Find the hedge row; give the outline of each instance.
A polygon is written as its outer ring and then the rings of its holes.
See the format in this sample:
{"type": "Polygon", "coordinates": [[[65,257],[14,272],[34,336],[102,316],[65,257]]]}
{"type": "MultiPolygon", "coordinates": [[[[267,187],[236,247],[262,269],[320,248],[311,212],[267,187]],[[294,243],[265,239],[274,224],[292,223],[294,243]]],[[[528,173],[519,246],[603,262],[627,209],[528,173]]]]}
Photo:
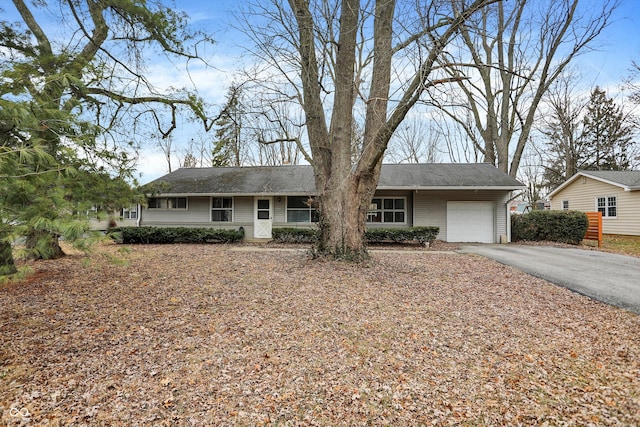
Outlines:
{"type": "MultiPolygon", "coordinates": [[[[404,228],[374,228],[366,230],[365,237],[368,243],[394,242],[396,243],[403,242],[416,241],[422,244],[428,243],[431,244],[436,238],[439,232],[439,227],[406,227],[404,228]]],[[[284,228],[274,228],[272,232],[273,240],[279,243],[316,243],[318,230],[314,229],[284,228]]]]}
{"type": "Polygon", "coordinates": [[[175,228],[161,227],[123,227],[116,229],[112,229],[109,234],[115,240],[121,243],[128,244],[159,244],[182,243],[227,243],[236,242],[242,240],[244,236],[244,230],[230,230],[206,228],[195,228],[179,227],[175,228]]]}
{"type": "Polygon", "coordinates": [[[317,241],[318,233],[318,229],[300,228],[290,228],[285,227],[281,228],[272,228],[272,238],[274,242],[281,243],[314,243],[317,241]]]}
{"type": "Polygon", "coordinates": [[[400,243],[398,242],[416,241],[422,244],[432,244],[435,240],[439,232],[439,227],[433,226],[424,226],[420,227],[392,228],[374,228],[366,230],[366,238],[369,243],[393,242],[400,243]]]}
{"type": "Polygon", "coordinates": [[[557,211],[535,210],[529,213],[520,215],[511,215],[512,241],[550,241],[579,245],[585,236],[588,228],[588,218],[583,212],[573,211],[557,211]]]}
{"type": "MultiPolygon", "coordinates": [[[[120,243],[129,244],[159,244],[182,243],[229,243],[241,241],[244,237],[244,230],[227,230],[207,228],[167,227],[123,227],[110,230],[109,234],[112,238],[120,243]]],[[[439,227],[411,227],[407,228],[376,228],[367,230],[365,236],[368,243],[391,242],[403,242],[416,241],[422,244],[433,243],[439,232],[439,227]]],[[[280,243],[316,243],[318,229],[298,228],[273,228],[272,233],[273,241],[280,243]]]]}

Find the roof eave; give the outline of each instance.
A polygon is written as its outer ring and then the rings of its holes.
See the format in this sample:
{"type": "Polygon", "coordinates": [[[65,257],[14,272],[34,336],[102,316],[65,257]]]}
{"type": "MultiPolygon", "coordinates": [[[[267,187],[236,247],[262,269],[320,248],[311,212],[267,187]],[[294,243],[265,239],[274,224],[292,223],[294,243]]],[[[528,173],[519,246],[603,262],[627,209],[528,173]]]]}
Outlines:
{"type": "Polygon", "coordinates": [[[626,191],[632,191],[631,188],[634,188],[626,185],[620,182],[614,181],[593,175],[587,171],[585,172],[580,172],[582,175],[588,177],[597,181],[601,182],[624,189],[626,191]]]}
{"type": "Polygon", "coordinates": [[[581,172],[578,172],[575,174],[562,184],[548,194],[547,198],[551,199],[559,192],[576,180],[581,176],[587,176],[581,172]]]}
{"type": "MultiPolygon", "coordinates": [[[[241,193],[237,192],[229,193],[216,193],[212,192],[202,193],[190,193],[182,192],[170,193],[172,192],[148,194],[151,197],[192,197],[196,196],[205,197],[222,197],[245,196],[260,196],[264,197],[285,196],[304,196],[317,193],[316,191],[297,191],[293,192],[285,191],[280,192],[253,192],[241,193]]],[[[527,186],[381,186],[376,188],[377,191],[381,190],[391,191],[420,191],[464,190],[505,191],[524,190],[527,186]]]]}
{"type": "Polygon", "coordinates": [[[224,197],[245,196],[249,197],[254,196],[268,197],[297,196],[305,196],[316,193],[308,191],[306,192],[267,192],[261,193],[257,192],[243,193],[238,192],[228,193],[213,193],[209,192],[205,193],[162,193],[146,194],[150,197],[224,197]]]}
{"type": "Polygon", "coordinates": [[[495,190],[504,191],[523,190],[527,188],[526,186],[380,186],[375,190],[404,190],[419,191],[442,190],[495,190]]]}

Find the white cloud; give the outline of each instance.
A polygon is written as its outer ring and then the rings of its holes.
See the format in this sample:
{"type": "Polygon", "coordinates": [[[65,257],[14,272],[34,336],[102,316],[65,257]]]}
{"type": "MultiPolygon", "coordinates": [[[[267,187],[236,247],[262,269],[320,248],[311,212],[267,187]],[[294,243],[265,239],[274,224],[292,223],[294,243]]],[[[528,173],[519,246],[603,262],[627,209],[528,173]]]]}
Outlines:
{"type": "Polygon", "coordinates": [[[150,147],[140,150],[137,170],[140,175],[139,180],[140,184],[145,184],[168,173],[168,165],[164,154],[159,151],[154,151],[150,147]]]}

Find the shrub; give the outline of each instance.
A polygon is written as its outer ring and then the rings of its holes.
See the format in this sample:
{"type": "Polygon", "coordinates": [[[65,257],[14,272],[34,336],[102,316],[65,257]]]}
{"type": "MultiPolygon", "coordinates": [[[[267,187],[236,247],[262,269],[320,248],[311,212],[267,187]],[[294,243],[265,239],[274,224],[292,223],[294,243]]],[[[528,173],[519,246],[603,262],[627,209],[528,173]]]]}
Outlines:
{"type": "Polygon", "coordinates": [[[426,243],[430,244],[434,242],[439,232],[439,227],[431,226],[426,226],[422,227],[387,228],[373,228],[366,230],[365,236],[368,243],[392,242],[399,243],[401,242],[416,241],[422,244],[426,243]]]}
{"type": "Polygon", "coordinates": [[[244,230],[230,230],[206,228],[192,228],[178,227],[174,228],[152,227],[124,227],[112,230],[109,234],[113,239],[120,243],[129,244],[158,244],[181,243],[228,243],[240,241],[244,235],[244,230]]]}
{"type": "Polygon", "coordinates": [[[300,228],[288,228],[274,228],[272,231],[272,237],[275,242],[280,243],[316,243],[318,236],[318,229],[300,228]]]}
{"type": "Polygon", "coordinates": [[[583,240],[586,234],[588,226],[588,218],[583,212],[573,211],[554,211],[536,210],[529,213],[521,215],[512,215],[511,219],[512,241],[549,241],[565,243],[577,245],[583,240]]]}
{"type": "MultiPolygon", "coordinates": [[[[405,227],[403,228],[374,228],[366,230],[365,237],[368,243],[394,242],[396,243],[412,241],[416,241],[422,244],[428,243],[431,244],[436,238],[439,232],[439,227],[405,227]]],[[[272,232],[274,241],[280,243],[316,243],[318,236],[318,230],[314,229],[282,228],[274,228],[272,232]]]]}

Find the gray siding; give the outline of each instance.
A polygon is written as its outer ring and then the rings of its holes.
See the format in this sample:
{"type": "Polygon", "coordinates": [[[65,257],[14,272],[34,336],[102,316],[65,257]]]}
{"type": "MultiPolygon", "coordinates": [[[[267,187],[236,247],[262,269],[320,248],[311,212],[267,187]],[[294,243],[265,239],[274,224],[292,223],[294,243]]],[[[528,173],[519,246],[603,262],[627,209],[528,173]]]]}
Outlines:
{"type": "Polygon", "coordinates": [[[274,220],[274,224],[281,224],[286,223],[286,196],[278,196],[273,198],[274,220]]]}
{"type": "MultiPolygon", "coordinates": [[[[109,219],[100,219],[90,218],[89,221],[89,229],[96,231],[98,230],[103,231],[109,229],[109,219]]],[[[114,221],[116,221],[116,227],[133,227],[137,226],[137,219],[119,219],[119,218],[114,221]]]]}
{"type": "Polygon", "coordinates": [[[241,197],[233,197],[234,209],[234,214],[233,221],[235,224],[246,225],[252,225],[254,218],[254,198],[249,196],[245,196],[241,197]]]}
{"type": "Polygon", "coordinates": [[[439,233],[437,238],[441,240],[446,240],[446,234],[447,230],[446,223],[446,200],[433,198],[433,194],[431,197],[425,192],[418,192],[415,196],[414,214],[416,219],[413,226],[435,226],[439,227],[439,233]]]}
{"type": "Polygon", "coordinates": [[[494,241],[499,243],[501,235],[509,235],[508,230],[508,218],[506,206],[510,193],[506,191],[417,191],[414,197],[415,203],[414,208],[416,221],[414,223],[415,226],[437,226],[441,228],[437,239],[447,240],[447,201],[490,201],[494,203],[495,219],[494,228],[495,232],[494,241]]]}
{"type": "Polygon", "coordinates": [[[187,209],[156,209],[142,208],[141,225],[166,226],[202,226],[210,224],[210,197],[189,197],[187,200],[187,209]]]}
{"type": "MultiPolygon", "coordinates": [[[[447,201],[492,201],[495,205],[495,242],[500,241],[500,235],[508,235],[508,217],[506,205],[510,193],[506,191],[474,191],[470,190],[426,191],[395,191],[388,190],[376,192],[375,197],[406,197],[406,224],[378,223],[367,223],[368,227],[436,226],[440,228],[438,239],[447,240],[447,201]]],[[[212,227],[228,229],[236,229],[244,226],[245,236],[249,239],[253,238],[254,206],[254,196],[241,196],[233,198],[233,222],[225,223],[211,223],[211,198],[208,196],[188,197],[188,209],[182,210],[142,209],[141,226],[184,227],[212,227]]],[[[273,227],[296,227],[305,228],[318,226],[310,223],[286,223],[286,196],[274,196],[273,201],[273,227]]]]}
{"type": "Polygon", "coordinates": [[[253,224],[253,197],[234,197],[233,204],[233,222],[227,223],[215,223],[211,222],[211,197],[207,196],[199,197],[188,197],[187,209],[153,209],[143,208],[140,223],[143,226],[156,226],[169,227],[176,226],[195,227],[218,226],[221,228],[236,228],[239,226],[247,226],[253,224]]]}

